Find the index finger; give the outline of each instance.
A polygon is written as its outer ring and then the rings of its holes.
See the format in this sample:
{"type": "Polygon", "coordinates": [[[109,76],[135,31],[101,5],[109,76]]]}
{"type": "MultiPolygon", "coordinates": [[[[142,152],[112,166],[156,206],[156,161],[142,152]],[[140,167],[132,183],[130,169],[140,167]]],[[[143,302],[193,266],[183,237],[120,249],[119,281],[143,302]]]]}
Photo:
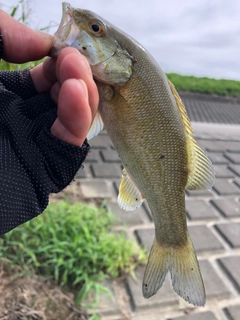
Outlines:
{"type": "Polygon", "coordinates": [[[2,58],[8,62],[17,63],[22,63],[33,60],[38,60],[42,58],[48,54],[52,46],[53,40],[53,36],[37,31],[36,31],[17,21],[9,15],[2,10],[0,10],[0,34],[2,35],[3,45],[3,53],[2,58]]]}

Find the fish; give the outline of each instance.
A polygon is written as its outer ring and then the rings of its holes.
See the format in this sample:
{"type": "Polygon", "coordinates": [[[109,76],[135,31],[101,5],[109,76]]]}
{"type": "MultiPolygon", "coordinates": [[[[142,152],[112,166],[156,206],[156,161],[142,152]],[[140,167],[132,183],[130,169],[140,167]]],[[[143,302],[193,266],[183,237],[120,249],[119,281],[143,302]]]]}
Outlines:
{"type": "Polygon", "coordinates": [[[163,284],[169,272],[172,288],[178,295],[191,304],[198,306],[205,306],[206,296],[204,285],[195,251],[187,227],[185,204],[185,190],[210,190],[214,184],[215,176],[213,165],[195,141],[191,124],[182,101],[174,86],[151,55],[141,44],[125,33],[93,12],[74,8],[68,3],[64,2],[62,18],[58,29],[54,35],[54,41],[51,53],[51,57],[56,57],[63,48],[69,46],[77,48],[86,58],[90,65],[94,79],[98,88],[100,100],[97,114],[88,133],[89,140],[95,136],[104,128],[107,132],[124,166],[121,183],[119,189],[118,202],[121,208],[130,211],[140,207],[146,199],[152,215],[155,229],[155,235],[143,278],[142,291],[144,297],[149,298],[155,294],[163,284]]]}

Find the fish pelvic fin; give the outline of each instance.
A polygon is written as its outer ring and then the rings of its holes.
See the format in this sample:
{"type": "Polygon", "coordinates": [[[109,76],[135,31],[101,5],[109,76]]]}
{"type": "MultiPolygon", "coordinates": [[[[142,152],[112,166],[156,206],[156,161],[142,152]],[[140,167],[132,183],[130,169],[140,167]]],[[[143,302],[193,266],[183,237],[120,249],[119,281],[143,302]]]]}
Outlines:
{"type": "Polygon", "coordinates": [[[215,182],[215,173],[214,168],[211,162],[207,157],[203,151],[197,144],[193,136],[194,133],[188,116],[186,110],[182,101],[177,91],[174,86],[168,78],[168,83],[174,97],[181,116],[186,138],[186,142],[188,159],[188,166],[186,169],[188,172],[188,179],[186,189],[191,190],[210,190],[215,182]]]}
{"type": "Polygon", "coordinates": [[[196,306],[204,306],[205,304],[206,296],[203,282],[195,252],[189,234],[188,236],[188,240],[185,245],[172,247],[160,246],[155,239],[150,253],[144,276],[142,289],[144,298],[148,298],[155,294],[163,284],[169,270],[171,277],[171,283],[174,291],[186,301],[196,306]]]}
{"type": "Polygon", "coordinates": [[[104,129],[104,125],[100,114],[98,110],[97,112],[94,119],[92,124],[87,135],[87,139],[90,140],[96,136],[104,129]]]}
{"type": "Polygon", "coordinates": [[[118,202],[119,207],[127,211],[132,211],[140,207],[143,203],[144,199],[141,193],[135,184],[129,176],[125,168],[124,168],[122,172],[122,178],[119,189],[118,202]]]}

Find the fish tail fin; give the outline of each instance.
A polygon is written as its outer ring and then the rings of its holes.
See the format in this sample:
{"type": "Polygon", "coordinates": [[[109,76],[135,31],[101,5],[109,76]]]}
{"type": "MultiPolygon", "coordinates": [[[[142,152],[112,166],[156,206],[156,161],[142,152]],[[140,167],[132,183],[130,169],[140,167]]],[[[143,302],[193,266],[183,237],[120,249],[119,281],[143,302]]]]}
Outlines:
{"type": "Polygon", "coordinates": [[[162,286],[168,271],[171,273],[171,283],[175,292],[185,300],[190,303],[197,306],[204,306],[206,298],[204,286],[197,259],[189,234],[187,243],[181,246],[167,247],[160,246],[155,239],[150,253],[147,266],[145,271],[142,288],[144,297],[148,298],[155,294],[161,286],[162,286]]]}

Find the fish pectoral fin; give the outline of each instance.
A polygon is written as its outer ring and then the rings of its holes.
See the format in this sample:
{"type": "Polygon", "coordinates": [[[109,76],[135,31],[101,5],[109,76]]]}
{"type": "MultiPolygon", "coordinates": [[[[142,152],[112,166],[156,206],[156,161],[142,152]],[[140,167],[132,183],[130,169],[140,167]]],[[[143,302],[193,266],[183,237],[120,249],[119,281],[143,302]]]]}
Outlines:
{"type": "Polygon", "coordinates": [[[186,301],[197,306],[204,306],[206,297],[204,286],[197,259],[190,237],[188,235],[188,240],[186,244],[181,246],[167,247],[160,246],[155,239],[150,253],[148,262],[144,276],[142,289],[144,298],[148,298],[155,294],[163,284],[168,271],[170,271],[171,277],[171,283],[174,291],[186,301]]]}
{"type": "Polygon", "coordinates": [[[92,124],[89,131],[87,135],[87,139],[90,140],[94,137],[98,135],[99,134],[102,129],[103,131],[104,126],[101,116],[99,112],[97,112],[92,124]]]}
{"type": "Polygon", "coordinates": [[[131,211],[137,209],[135,208],[139,208],[144,200],[144,198],[134,183],[129,176],[125,169],[123,169],[122,174],[122,178],[119,189],[118,201],[119,207],[127,211],[131,211]]]}
{"type": "Polygon", "coordinates": [[[193,190],[202,190],[211,189],[215,181],[215,175],[214,168],[211,162],[200,147],[199,147],[194,139],[190,135],[187,140],[188,165],[187,172],[188,170],[188,180],[186,185],[186,189],[193,190]]]}

